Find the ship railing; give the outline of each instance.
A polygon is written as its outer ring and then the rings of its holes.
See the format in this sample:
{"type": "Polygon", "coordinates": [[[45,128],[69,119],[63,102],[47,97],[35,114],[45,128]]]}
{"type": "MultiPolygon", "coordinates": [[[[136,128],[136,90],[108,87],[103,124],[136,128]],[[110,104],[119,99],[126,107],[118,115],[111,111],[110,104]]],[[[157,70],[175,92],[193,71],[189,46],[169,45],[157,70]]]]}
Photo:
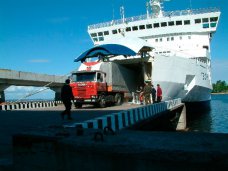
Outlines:
{"type": "MultiPolygon", "coordinates": [[[[157,16],[152,14],[148,16],[148,15],[144,14],[146,15],[142,15],[131,17],[130,17],[123,19],[113,20],[108,22],[100,23],[88,26],[88,30],[91,30],[100,28],[107,27],[115,25],[123,24],[126,23],[126,24],[132,22],[145,20],[147,19],[158,18],[157,16]]],[[[215,8],[211,8],[193,9],[181,10],[175,11],[171,11],[163,12],[163,17],[171,17],[178,16],[189,15],[193,15],[207,13],[219,12],[221,10],[218,8],[213,7],[215,8]]]]}

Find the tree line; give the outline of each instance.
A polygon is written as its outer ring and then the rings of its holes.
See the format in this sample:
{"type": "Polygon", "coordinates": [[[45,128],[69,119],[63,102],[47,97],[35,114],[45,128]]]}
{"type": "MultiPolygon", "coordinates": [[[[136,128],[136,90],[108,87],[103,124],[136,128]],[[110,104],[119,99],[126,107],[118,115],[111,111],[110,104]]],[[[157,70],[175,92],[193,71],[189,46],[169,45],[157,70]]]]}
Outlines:
{"type": "Polygon", "coordinates": [[[216,81],[218,82],[212,84],[213,86],[212,94],[213,93],[228,93],[228,84],[224,81],[218,80],[220,81],[216,81]]]}

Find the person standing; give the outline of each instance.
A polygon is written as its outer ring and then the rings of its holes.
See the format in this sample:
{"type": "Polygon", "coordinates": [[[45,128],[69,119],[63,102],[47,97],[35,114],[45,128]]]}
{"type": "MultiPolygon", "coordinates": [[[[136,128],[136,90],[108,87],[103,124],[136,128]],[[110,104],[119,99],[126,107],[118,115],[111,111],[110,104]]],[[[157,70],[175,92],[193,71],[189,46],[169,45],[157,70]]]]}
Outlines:
{"type": "Polygon", "coordinates": [[[144,88],[143,94],[145,99],[145,104],[148,105],[146,104],[151,104],[151,99],[150,95],[152,91],[152,89],[150,83],[149,82],[147,83],[146,84],[144,88]]]}
{"type": "Polygon", "coordinates": [[[137,98],[137,102],[140,102],[138,103],[143,104],[143,86],[142,86],[138,87],[138,89],[136,91],[137,95],[136,100],[137,98]]]}
{"type": "Polygon", "coordinates": [[[161,102],[162,98],[162,90],[159,83],[158,85],[157,83],[157,101],[158,103],[161,102]]]}
{"type": "Polygon", "coordinates": [[[72,120],[71,113],[71,104],[72,106],[71,100],[75,99],[74,98],[71,86],[69,85],[70,83],[70,79],[67,79],[66,78],[65,83],[61,89],[61,98],[65,107],[65,109],[61,114],[62,119],[64,119],[64,116],[67,115],[67,119],[70,120],[72,120]]]}
{"type": "Polygon", "coordinates": [[[156,88],[155,90],[153,83],[151,87],[152,87],[152,98],[154,104],[156,101],[156,88]]]}

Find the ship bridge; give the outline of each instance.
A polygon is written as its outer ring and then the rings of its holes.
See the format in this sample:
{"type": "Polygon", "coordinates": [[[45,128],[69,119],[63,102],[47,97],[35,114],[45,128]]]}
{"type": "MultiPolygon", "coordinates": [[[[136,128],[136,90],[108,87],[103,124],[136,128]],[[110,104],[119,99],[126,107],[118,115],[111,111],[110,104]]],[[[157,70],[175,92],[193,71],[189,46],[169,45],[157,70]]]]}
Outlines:
{"type": "Polygon", "coordinates": [[[0,69],[0,102],[4,102],[5,101],[5,97],[4,90],[10,86],[12,85],[21,86],[31,86],[44,87],[51,88],[54,92],[55,90],[55,99],[58,100],[60,99],[60,91],[62,86],[67,78],[67,76],[60,76],[52,75],[42,74],[27,72],[18,71],[7,69],[0,69]]]}

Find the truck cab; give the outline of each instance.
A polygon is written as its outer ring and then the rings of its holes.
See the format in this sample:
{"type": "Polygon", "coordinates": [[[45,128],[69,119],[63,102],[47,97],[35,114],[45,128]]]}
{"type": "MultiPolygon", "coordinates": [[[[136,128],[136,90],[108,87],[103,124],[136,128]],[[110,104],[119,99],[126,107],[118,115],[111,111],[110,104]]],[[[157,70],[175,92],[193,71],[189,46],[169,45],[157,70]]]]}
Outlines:
{"type": "Polygon", "coordinates": [[[100,71],[80,71],[72,73],[72,80],[71,85],[73,93],[75,100],[75,106],[78,108],[82,107],[82,104],[98,104],[100,101],[101,96],[107,91],[106,75],[104,72],[100,71]]]}

